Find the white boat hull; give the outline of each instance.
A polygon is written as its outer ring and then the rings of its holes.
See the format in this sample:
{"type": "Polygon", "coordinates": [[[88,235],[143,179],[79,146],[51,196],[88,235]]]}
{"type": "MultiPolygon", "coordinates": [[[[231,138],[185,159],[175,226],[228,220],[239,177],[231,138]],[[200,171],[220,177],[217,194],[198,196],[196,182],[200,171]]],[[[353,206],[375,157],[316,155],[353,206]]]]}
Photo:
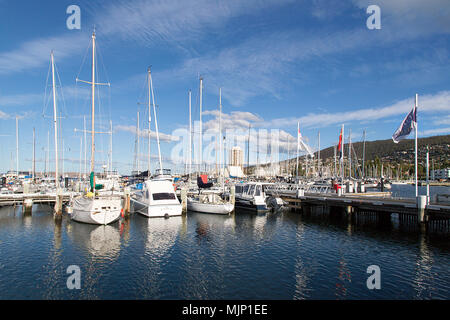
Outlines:
{"type": "Polygon", "coordinates": [[[192,211],[204,213],[220,214],[224,214],[225,215],[230,213],[234,210],[234,206],[230,203],[222,203],[224,204],[219,203],[215,204],[207,203],[203,203],[188,198],[187,203],[187,207],[188,211],[192,211]]]}
{"type": "Polygon", "coordinates": [[[150,205],[146,203],[135,198],[131,198],[132,207],[132,211],[143,215],[150,218],[153,217],[161,217],[182,216],[182,208],[181,204],[158,204],[150,205]]]}
{"type": "Polygon", "coordinates": [[[94,198],[80,197],[73,200],[72,208],[71,219],[78,222],[86,223],[91,224],[106,225],[116,221],[120,218],[122,207],[122,199],[118,197],[102,198],[94,198]]]}

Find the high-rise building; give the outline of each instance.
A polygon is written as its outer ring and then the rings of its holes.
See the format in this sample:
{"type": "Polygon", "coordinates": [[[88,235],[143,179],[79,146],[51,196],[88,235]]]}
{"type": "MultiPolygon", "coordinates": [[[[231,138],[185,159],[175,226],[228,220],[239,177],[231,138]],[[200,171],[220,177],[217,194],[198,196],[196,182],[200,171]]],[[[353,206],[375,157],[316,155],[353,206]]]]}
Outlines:
{"type": "Polygon", "coordinates": [[[243,153],[241,148],[237,146],[236,146],[232,148],[231,153],[231,158],[230,160],[231,166],[238,166],[242,168],[243,164],[243,153]]]}

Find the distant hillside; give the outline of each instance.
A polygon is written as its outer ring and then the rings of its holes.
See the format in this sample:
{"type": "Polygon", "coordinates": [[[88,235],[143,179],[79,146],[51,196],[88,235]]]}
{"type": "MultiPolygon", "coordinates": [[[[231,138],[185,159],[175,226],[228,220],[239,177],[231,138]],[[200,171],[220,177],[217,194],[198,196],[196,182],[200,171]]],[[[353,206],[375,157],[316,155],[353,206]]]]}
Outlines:
{"type": "MultiPolygon", "coordinates": [[[[390,175],[395,176],[399,172],[402,176],[414,174],[414,139],[409,139],[403,140],[396,144],[390,139],[385,140],[365,141],[365,166],[366,170],[374,170],[380,175],[383,166],[390,175]]],[[[443,135],[418,139],[418,170],[419,178],[425,176],[426,158],[426,154],[427,146],[429,146],[429,161],[430,169],[450,168],[450,135],[443,135]]],[[[320,151],[321,162],[323,166],[332,169],[334,166],[334,147],[328,147],[320,151]]],[[[355,152],[352,152],[352,164],[357,164],[361,169],[363,150],[363,142],[355,142],[351,144],[355,152]],[[354,158],[356,153],[357,161],[354,158]]],[[[305,161],[303,161],[305,156],[301,156],[299,164],[299,174],[305,172],[305,161]]],[[[295,172],[295,157],[290,159],[290,173],[295,172]]],[[[348,152],[348,144],[345,140],[344,151],[345,162],[347,162],[348,152]]],[[[286,168],[286,160],[280,162],[280,168],[286,168]]],[[[255,166],[249,166],[250,173],[255,170],[255,166]]],[[[317,159],[317,151],[314,158],[317,159]]],[[[268,166],[266,163],[263,167],[268,166]]]]}
{"type": "MultiPolygon", "coordinates": [[[[367,162],[378,158],[383,161],[389,161],[397,163],[410,163],[414,162],[414,139],[403,140],[396,144],[390,139],[385,140],[366,141],[365,146],[365,158],[367,162]]],[[[450,166],[450,135],[444,135],[442,136],[436,136],[418,139],[418,154],[419,162],[425,161],[426,151],[426,146],[429,145],[430,161],[433,160],[435,165],[450,166]]],[[[334,156],[334,147],[330,147],[325,149],[321,150],[320,155],[323,160],[329,159],[332,160],[334,156]]],[[[363,148],[363,142],[357,142],[352,144],[358,158],[362,160],[363,148]]],[[[348,147],[347,143],[344,147],[345,155],[346,157],[348,154],[348,147]]]]}

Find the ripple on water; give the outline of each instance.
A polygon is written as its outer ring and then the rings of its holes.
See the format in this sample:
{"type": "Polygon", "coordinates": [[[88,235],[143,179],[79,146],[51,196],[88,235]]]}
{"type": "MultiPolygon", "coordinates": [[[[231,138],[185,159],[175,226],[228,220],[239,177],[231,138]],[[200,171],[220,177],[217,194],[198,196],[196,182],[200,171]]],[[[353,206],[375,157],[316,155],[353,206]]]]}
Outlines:
{"type": "Polygon", "coordinates": [[[421,237],[414,233],[401,232],[395,229],[383,230],[373,227],[350,226],[329,221],[309,219],[290,212],[269,213],[261,215],[240,212],[227,216],[220,216],[192,213],[182,217],[163,219],[151,219],[132,214],[129,219],[107,226],[95,226],[76,223],[65,217],[57,224],[46,210],[38,211],[31,217],[24,217],[18,212],[0,210],[0,298],[65,299],[338,299],[449,299],[450,273],[448,267],[450,260],[450,250],[445,239],[421,237]],[[82,290],[67,290],[67,267],[74,264],[80,266],[82,277],[82,290]],[[367,290],[367,267],[374,264],[381,267],[382,290],[367,290]]]}

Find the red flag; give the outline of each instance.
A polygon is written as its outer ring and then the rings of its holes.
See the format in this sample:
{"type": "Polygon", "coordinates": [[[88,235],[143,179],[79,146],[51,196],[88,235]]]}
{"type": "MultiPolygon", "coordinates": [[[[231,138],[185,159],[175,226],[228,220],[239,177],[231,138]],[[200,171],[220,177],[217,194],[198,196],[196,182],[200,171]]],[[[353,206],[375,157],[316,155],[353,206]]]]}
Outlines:
{"type": "Polygon", "coordinates": [[[338,145],[339,157],[341,161],[343,158],[342,142],[343,128],[341,128],[341,130],[339,138],[339,143],[338,145]]]}

